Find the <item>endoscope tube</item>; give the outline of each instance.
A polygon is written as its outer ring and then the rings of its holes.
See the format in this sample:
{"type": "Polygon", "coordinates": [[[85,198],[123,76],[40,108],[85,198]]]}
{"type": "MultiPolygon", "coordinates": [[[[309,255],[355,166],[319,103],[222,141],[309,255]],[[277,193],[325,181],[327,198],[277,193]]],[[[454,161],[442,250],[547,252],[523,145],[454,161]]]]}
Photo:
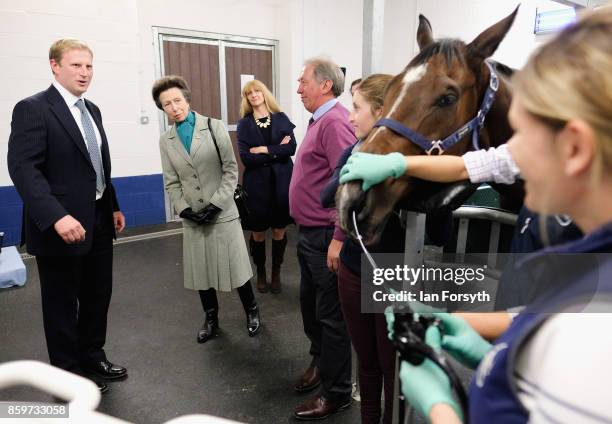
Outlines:
{"type": "MultiPolygon", "coordinates": [[[[403,340],[395,339],[396,348],[400,351],[400,358],[416,365],[409,357],[414,358],[414,354],[420,354],[434,362],[448,377],[451,387],[457,395],[464,417],[464,422],[469,422],[469,404],[467,394],[459,378],[444,356],[437,352],[425,343],[423,339],[418,337],[409,327],[408,331],[412,332],[411,341],[407,339],[403,340]],[[407,349],[413,349],[410,353],[406,352],[407,349]],[[415,342],[420,344],[415,346],[415,342]]],[[[378,268],[376,263],[363,243],[357,224],[356,212],[352,210],[352,219],[355,233],[363,251],[371,265],[374,269],[378,268]]],[[[400,417],[404,416],[402,405],[400,405],[400,417]]],[[[384,285],[384,289],[389,293],[393,291],[388,287],[384,285]]]]}

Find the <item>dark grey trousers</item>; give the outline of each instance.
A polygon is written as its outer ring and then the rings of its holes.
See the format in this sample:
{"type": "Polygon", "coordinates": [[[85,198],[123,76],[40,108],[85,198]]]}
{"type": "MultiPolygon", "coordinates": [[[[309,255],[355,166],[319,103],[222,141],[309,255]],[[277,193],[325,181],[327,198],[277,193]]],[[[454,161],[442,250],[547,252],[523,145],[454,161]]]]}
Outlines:
{"type": "Polygon", "coordinates": [[[301,271],[300,292],[300,299],[304,330],[311,343],[310,353],[313,357],[313,364],[319,367],[322,384],[322,395],[331,400],[344,400],[349,398],[351,393],[351,343],[343,317],[338,294],[337,276],[327,268],[327,250],[333,235],[333,227],[300,227],[299,240],[297,246],[297,253],[301,271]]]}

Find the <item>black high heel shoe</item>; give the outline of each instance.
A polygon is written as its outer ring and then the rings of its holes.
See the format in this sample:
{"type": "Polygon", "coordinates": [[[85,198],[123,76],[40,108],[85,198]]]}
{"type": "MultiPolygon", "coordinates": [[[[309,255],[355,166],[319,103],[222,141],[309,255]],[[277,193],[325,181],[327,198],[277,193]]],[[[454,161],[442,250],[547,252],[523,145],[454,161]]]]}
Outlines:
{"type": "Polygon", "coordinates": [[[205,311],[205,319],[203,324],[197,335],[197,343],[205,343],[210,339],[218,336],[218,311],[215,309],[212,309],[205,311]]]}
{"type": "Polygon", "coordinates": [[[262,329],[262,325],[258,305],[255,303],[247,309],[246,314],[247,320],[247,324],[248,336],[253,337],[260,333],[262,329]]]}

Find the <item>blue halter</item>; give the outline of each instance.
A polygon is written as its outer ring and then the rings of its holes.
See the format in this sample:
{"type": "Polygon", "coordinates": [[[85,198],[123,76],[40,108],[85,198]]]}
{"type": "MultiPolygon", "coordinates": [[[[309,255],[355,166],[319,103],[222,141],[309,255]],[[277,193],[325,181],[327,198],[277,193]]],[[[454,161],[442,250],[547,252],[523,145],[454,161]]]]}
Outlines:
{"type": "Polygon", "coordinates": [[[479,150],[479,134],[480,130],[484,125],[484,120],[494,101],[496,93],[499,87],[499,79],[491,64],[485,61],[490,71],[490,75],[489,84],[486,91],[480,108],[476,116],[443,140],[439,140],[431,141],[419,133],[407,127],[395,119],[385,118],[379,120],[373,127],[385,127],[402,136],[424,150],[426,154],[431,155],[435,150],[438,154],[442,154],[457,143],[468,133],[472,131],[472,143],[474,150],[479,150]]]}

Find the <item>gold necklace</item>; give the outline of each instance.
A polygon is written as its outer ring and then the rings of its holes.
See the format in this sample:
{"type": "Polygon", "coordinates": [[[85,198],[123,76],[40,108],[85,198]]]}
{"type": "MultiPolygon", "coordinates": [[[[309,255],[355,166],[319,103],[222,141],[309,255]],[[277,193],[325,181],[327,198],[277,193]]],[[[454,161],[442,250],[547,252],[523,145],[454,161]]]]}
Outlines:
{"type": "Polygon", "coordinates": [[[271,124],[271,120],[270,115],[268,115],[265,121],[261,122],[257,119],[255,119],[256,125],[261,128],[266,128],[271,124]]]}

